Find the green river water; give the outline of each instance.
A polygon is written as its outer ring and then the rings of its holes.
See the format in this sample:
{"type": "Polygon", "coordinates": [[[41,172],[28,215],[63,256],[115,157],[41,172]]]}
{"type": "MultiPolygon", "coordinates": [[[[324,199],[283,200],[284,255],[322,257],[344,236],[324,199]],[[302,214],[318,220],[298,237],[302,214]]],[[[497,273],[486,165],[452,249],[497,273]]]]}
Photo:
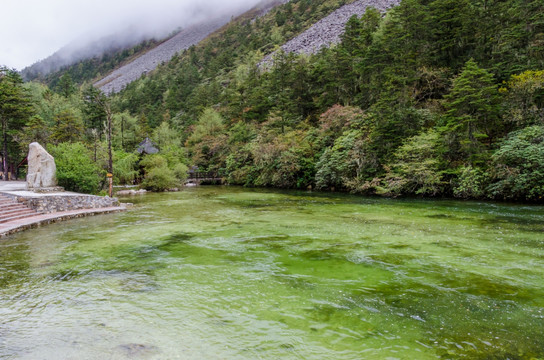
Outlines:
{"type": "Polygon", "coordinates": [[[178,193],[152,194],[126,200],[136,204],[129,212],[68,221],[28,231],[0,240],[0,359],[544,359],[544,207],[441,200],[394,200],[367,198],[338,194],[255,190],[232,187],[199,187],[178,193]]]}

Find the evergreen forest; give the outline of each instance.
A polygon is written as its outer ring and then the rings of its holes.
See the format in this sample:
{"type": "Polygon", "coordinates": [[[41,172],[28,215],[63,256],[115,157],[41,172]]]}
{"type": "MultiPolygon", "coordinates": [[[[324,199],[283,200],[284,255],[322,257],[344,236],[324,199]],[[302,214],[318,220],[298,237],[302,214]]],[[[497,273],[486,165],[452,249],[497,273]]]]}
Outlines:
{"type": "MultiPolygon", "coordinates": [[[[348,1],[330,0],[293,0],[260,17],[240,16],[205,40],[127,86],[120,94],[104,94],[91,85],[90,78],[110,65],[88,62],[64,69],[39,81],[24,82],[14,70],[0,68],[0,113],[5,171],[17,172],[16,166],[25,156],[29,142],[38,141],[56,157],[60,185],[82,192],[99,193],[105,184],[105,172],[112,172],[118,184],[138,183],[156,192],[180,186],[191,167],[223,174],[230,184],[246,186],[343,191],[367,195],[448,197],[541,202],[544,195],[544,3],[540,0],[404,0],[385,14],[371,8],[361,17],[351,17],[339,44],[312,54],[283,53],[279,46],[348,1]],[[148,136],[161,152],[141,157],[135,149],[148,136]]],[[[124,59],[129,53],[109,59],[124,59]]]]}

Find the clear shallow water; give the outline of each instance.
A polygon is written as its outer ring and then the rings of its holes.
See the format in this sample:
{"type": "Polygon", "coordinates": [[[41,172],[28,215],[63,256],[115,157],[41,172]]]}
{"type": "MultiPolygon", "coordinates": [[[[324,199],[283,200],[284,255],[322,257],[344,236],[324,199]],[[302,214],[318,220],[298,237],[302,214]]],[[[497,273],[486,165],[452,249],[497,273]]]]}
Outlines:
{"type": "Polygon", "coordinates": [[[202,187],[178,193],[150,195],[132,200],[136,207],[127,213],[74,220],[25,232],[0,241],[0,359],[431,359],[544,359],[544,207],[449,201],[370,199],[345,195],[268,191],[236,188],[202,187]]]}

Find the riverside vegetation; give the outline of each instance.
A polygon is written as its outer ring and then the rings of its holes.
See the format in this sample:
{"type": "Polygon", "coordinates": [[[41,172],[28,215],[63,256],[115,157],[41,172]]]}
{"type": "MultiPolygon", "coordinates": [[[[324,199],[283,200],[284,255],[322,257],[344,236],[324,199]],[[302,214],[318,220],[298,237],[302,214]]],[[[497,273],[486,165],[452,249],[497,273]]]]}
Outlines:
{"type": "Polygon", "coordinates": [[[293,0],[256,19],[249,14],[238,18],[200,44],[184,51],[152,73],[128,85],[124,91],[107,99],[90,85],[77,64],[48,77],[50,86],[34,82],[23,84],[13,71],[2,69],[0,81],[0,113],[6,146],[11,159],[19,159],[29,141],[43,142],[58,159],[73,153],[59,164],[61,186],[77,186],[74,174],[85,173],[85,191],[98,192],[107,165],[106,120],[109,109],[113,126],[114,172],[118,182],[131,182],[138,174],[138,158],[132,151],[148,135],[162,151],[143,161],[147,176],[143,185],[158,190],[174,186],[185,177],[187,166],[196,165],[202,170],[223,171],[231,184],[262,187],[332,189],[364,194],[443,196],[540,201],[544,192],[544,4],[540,1],[523,0],[487,1],[449,0],[407,0],[384,14],[370,8],[361,18],[350,18],[340,44],[312,55],[276,54],[270,65],[260,65],[262,58],[347,1],[323,0],[293,0]]]}

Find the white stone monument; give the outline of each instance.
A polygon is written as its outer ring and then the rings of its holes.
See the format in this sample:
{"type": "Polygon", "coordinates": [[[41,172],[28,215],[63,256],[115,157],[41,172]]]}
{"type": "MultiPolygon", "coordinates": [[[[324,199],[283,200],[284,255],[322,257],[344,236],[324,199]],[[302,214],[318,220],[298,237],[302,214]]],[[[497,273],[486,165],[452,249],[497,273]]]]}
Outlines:
{"type": "Polygon", "coordinates": [[[54,159],[41,145],[36,142],[29,144],[28,163],[28,168],[26,180],[28,189],[40,192],[55,191],[63,190],[57,186],[56,173],[56,165],[54,159]]]}

